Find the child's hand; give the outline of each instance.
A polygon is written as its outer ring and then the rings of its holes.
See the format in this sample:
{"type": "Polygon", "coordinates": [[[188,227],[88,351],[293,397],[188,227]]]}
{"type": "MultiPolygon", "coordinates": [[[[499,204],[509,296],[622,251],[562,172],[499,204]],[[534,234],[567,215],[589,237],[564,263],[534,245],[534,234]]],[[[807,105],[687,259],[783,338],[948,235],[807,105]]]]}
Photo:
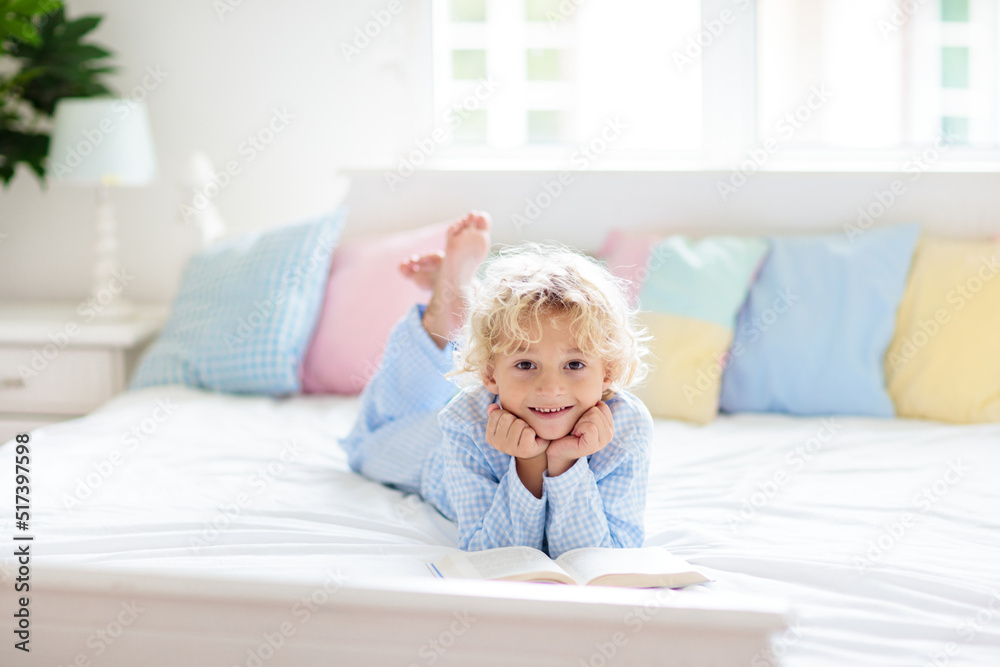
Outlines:
{"type": "Polygon", "coordinates": [[[486,440],[488,444],[501,452],[520,459],[529,459],[539,456],[544,453],[549,445],[549,441],[537,437],[533,429],[529,427],[527,423],[494,403],[487,407],[489,418],[486,428],[486,440]]]}
{"type": "Polygon", "coordinates": [[[549,476],[554,477],[569,469],[577,459],[590,455],[602,449],[611,442],[614,434],[613,417],[610,409],[604,401],[600,401],[597,405],[584,413],[568,435],[553,441],[546,450],[549,476]]]}

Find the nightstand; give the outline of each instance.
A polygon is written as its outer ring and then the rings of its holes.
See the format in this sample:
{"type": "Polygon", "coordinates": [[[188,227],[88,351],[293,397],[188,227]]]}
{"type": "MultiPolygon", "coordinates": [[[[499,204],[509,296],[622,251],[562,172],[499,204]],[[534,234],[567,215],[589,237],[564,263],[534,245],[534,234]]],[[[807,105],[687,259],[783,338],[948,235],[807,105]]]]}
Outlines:
{"type": "Polygon", "coordinates": [[[168,308],[161,306],[136,307],[136,314],[128,319],[106,320],[94,316],[94,311],[77,302],[0,302],[0,445],[16,435],[46,424],[86,414],[125,389],[138,358],[165,321],[168,308]]]}

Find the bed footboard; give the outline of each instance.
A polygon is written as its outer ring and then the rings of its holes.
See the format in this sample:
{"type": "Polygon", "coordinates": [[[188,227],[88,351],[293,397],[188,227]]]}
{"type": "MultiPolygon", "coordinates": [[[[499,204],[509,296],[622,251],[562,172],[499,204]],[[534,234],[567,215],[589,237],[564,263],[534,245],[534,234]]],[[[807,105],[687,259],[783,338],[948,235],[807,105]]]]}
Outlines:
{"type": "Polygon", "coordinates": [[[721,606],[718,599],[666,589],[634,590],[495,582],[398,579],[379,583],[343,581],[334,573],[321,585],[252,580],[201,578],[39,567],[32,573],[30,650],[14,664],[61,665],[206,665],[260,667],[264,665],[587,665],[634,664],[723,666],[752,663],[755,656],[769,657],[770,636],[786,626],[785,610],[773,604],[731,600],[721,606]]]}

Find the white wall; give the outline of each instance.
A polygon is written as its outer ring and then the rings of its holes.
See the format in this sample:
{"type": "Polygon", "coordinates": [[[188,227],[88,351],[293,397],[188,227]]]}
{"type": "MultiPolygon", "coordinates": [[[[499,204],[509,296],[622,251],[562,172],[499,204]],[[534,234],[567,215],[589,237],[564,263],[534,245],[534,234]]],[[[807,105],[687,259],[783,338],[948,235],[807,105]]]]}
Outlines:
{"type": "MultiPolygon", "coordinates": [[[[724,203],[717,192],[718,181],[729,179],[729,171],[601,172],[608,164],[595,160],[585,172],[571,172],[572,182],[532,224],[519,231],[512,221],[559,171],[462,171],[419,171],[390,192],[381,169],[356,170],[359,165],[392,165],[432,128],[424,43],[426,0],[405,0],[403,12],[350,63],[340,49],[387,1],[306,1],[275,3],[229,0],[235,7],[220,17],[215,9],[226,1],[184,0],[170,2],[70,1],[70,16],[96,12],[107,15],[95,38],[118,54],[115,84],[126,95],[151,71],[166,73],[147,97],[159,159],[160,177],[152,186],[115,191],[124,267],[136,277],[128,292],[135,301],[168,301],[175,293],[183,263],[196,246],[195,231],[178,224],[179,182],[190,153],[203,149],[219,168],[236,159],[242,170],[214,201],[234,233],[263,228],[311,215],[333,205],[341,197],[346,173],[351,174],[349,234],[408,227],[452,217],[474,207],[492,212],[499,242],[551,238],[595,250],[610,226],[747,231],[800,231],[840,229],[899,178],[905,189],[877,223],[919,220],[934,234],[973,237],[1000,234],[1000,174],[923,173],[915,180],[905,173],[758,173],[724,203]],[[275,108],[288,110],[295,118],[252,162],[239,149],[248,136],[265,128],[275,108]]],[[[37,298],[83,299],[90,285],[92,191],[53,182],[43,191],[25,170],[0,198],[0,299],[37,298]]]]}
{"type": "MultiPolygon", "coordinates": [[[[263,228],[316,213],[330,207],[341,195],[337,169],[352,156],[387,159],[403,141],[416,134],[414,107],[420,104],[420,81],[409,70],[420,70],[420,61],[408,55],[418,49],[410,43],[420,12],[408,10],[395,18],[378,38],[348,64],[339,46],[386,1],[286,2],[253,2],[249,0],[179,0],[152,2],[117,0],[69,0],[68,13],[71,17],[98,12],[106,17],[92,38],[116,53],[119,70],[111,81],[126,96],[157,70],[161,79],[147,94],[160,171],[158,181],[147,187],[114,191],[124,268],[137,276],[128,291],[135,300],[168,300],[175,293],[183,262],[195,246],[195,233],[179,225],[177,211],[182,200],[179,182],[191,153],[203,149],[219,169],[232,159],[240,163],[241,171],[214,201],[233,232],[263,228]],[[240,144],[266,127],[275,109],[285,109],[295,117],[252,162],[240,144]],[[226,3],[236,7],[220,16],[215,8],[226,3]]],[[[45,191],[25,168],[0,195],[0,232],[7,235],[0,243],[0,299],[41,297],[78,298],[89,293],[94,191],[51,181],[45,191]]]]}
{"type": "Polygon", "coordinates": [[[919,221],[927,234],[946,237],[979,238],[1000,234],[1000,174],[920,173],[914,181],[914,173],[809,173],[763,172],[755,174],[724,202],[718,192],[719,181],[728,183],[732,172],[704,171],[644,171],[606,172],[569,170],[570,183],[544,210],[546,185],[558,181],[558,172],[416,172],[390,195],[382,172],[354,172],[348,201],[353,215],[375,228],[389,228],[412,222],[429,223],[477,206],[492,213],[496,240],[505,243],[551,238],[587,250],[597,250],[609,228],[659,229],[696,234],[721,231],[744,233],[848,232],[854,227],[919,221]],[[879,213],[879,197],[890,204],[879,217],[859,222],[859,208],[879,213]],[[523,227],[532,200],[542,213],[523,227]],[[892,194],[893,183],[900,194],[892,194]]]}

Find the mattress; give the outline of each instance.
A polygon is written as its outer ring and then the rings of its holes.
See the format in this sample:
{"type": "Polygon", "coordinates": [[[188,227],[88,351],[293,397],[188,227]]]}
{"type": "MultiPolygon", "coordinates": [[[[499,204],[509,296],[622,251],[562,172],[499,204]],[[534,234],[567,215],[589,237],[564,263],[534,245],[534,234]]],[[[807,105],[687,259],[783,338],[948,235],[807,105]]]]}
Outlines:
{"type": "MultiPolygon", "coordinates": [[[[682,590],[678,595],[701,604],[717,596],[737,595],[790,606],[791,622],[758,665],[996,665],[1000,657],[1000,424],[960,426],[918,421],[724,414],[704,428],[661,419],[656,421],[646,518],[647,544],[663,546],[709,572],[716,581],[682,590]]],[[[302,395],[282,400],[211,393],[180,387],[154,387],[119,396],[87,417],[49,426],[31,433],[31,527],[34,563],[162,574],[184,574],[288,582],[313,582],[334,577],[357,582],[433,577],[425,564],[455,550],[456,528],[425,502],[351,473],[336,440],[349,431],[358,407],[355,398],[302,395]]],[[[0,495],[13,497],[14,446],[0,446],[0,495]]],[[[2,560],[6,589],[16,564],[8,554],[2,560]]],[[[2,520],[7,535],[16,533],[10,512],[2,520]]]]}

